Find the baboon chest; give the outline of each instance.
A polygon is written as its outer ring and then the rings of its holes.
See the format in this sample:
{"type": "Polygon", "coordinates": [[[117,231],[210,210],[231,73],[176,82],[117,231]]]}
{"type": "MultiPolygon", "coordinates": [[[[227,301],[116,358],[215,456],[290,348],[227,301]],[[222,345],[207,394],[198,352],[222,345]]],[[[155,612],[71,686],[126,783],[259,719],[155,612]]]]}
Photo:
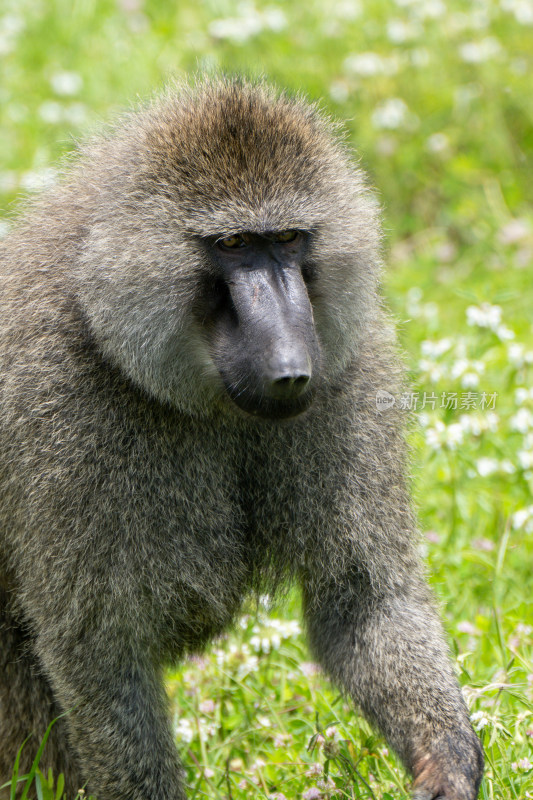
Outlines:
{"type": "Polygon", "coordinates": [[[137,491],[125,513],[129,519],[123,519],[133,541],[126,558],[134,559],[140,590],[153,622],[172,653],[182,648],[193,649],[228,626],[234,618],[249,587],[252,569],[247,552],[246,518],[239,495],[231,454],[215,452],[208,441],[198,436],[187,439],[182,436],[171,453],[164,458],[155,459],[149,472],[150,481],[137,481],[137,491]]]}

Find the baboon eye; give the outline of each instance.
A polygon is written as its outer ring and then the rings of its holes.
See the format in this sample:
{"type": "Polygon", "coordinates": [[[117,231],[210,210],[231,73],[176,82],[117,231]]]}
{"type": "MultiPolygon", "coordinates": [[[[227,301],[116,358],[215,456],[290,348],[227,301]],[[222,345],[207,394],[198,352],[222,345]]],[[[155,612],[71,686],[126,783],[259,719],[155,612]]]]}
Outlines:
{"type": "Polygon", "coordinates": [[[219,246],[224,248],[233,249],[246,246],[247,242],[243,236],[239,234],[236,234],[231,236],[223,238],[218,241],[219,246]]]}
{"type": "Polygon", "coordinates": [[[274,238],[276,242],[282,243],[286,243],[294,241],[298,235],[298,231],[290,229],[291,230],[286,230],[275,234],[274,238]]]}

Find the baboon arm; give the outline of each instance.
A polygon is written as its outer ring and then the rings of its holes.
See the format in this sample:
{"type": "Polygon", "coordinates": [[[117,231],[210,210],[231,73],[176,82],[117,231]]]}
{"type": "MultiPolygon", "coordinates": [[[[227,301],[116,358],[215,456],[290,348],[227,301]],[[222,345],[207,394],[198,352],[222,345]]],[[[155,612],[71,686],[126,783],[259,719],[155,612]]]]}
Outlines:
{"type": "Polygon", "coordinates": [[[483,759],[480,744],[471,727],[467,710],[452,670],[440,623],[433,609],[427,587],[418,579],[400,593],[375,595],[366,583],[363,594],[358,579],[337,583],[319,597],[306,596],[306,615],[312,649],[315,655],[336,683],[348,693],[365,714],[381,731],[414,776],[414,797],[421,800],[439,797],[448,800],[475,800],[481,779],[483,759]]]}
{"type": "Polygon", "coordinates": [[[56,696],[65,710],[70,742],[78,754],[83,778],[88,782],[87,792],[103,800],[185,800],[182,771],[168,721],[163,685],[157,670],[145,657],[121,644],[121,632],[110,638],[108,631],[105,638],[90,634],[70,647],[42,640],[38,644],[39,656],[47,672],[56,696]]]}

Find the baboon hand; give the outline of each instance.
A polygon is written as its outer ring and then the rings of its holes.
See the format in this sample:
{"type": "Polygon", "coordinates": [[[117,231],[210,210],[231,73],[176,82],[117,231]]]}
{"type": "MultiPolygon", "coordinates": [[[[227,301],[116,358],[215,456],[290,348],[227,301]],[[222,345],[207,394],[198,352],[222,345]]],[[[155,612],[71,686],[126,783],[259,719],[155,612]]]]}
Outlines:
{"type": "Polygon", "coordinates": [[[433,747],[416,761],[414,768],[414,786],[412,794],[413,800],[476,800],[483,770],[483,756],[480,743],[473,733],[450,735],[433,747]]]}

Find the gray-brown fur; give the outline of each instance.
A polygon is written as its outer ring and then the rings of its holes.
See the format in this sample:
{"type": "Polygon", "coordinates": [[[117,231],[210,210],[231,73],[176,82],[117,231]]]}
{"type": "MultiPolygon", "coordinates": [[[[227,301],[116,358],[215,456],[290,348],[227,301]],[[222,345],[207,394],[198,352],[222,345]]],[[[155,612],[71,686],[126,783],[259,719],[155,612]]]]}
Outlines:
{"type": "Polygon", "coordinates": [[[216,80],[173,93],[121,121],[109,134],[88,144],[62,183],[30,208],[1,246],[0,443],[0,782],[7,780],[19,745],[33,731],[31,751],[58,709],[72,711],[59,722],[46,751],[45,765],[66,773],[69,792],[83,783],[102,800],[183,800],[185,793],[161,684],[162,665],[199,648],[232,623],[247,592],[299,579],[304,589],[306,621],[314,656],[384,734],[414,775],[418,797],[474,800],[482,770],[482,753],[456,682],[416,550],[416,532],[406,488],[402,413],[396,407],[379,414],[374,400],[378,389],[397,392],[402,381],[393,339],[378,299],[379,227],[373,200],[329,122],[314,108],[264,87],[216,80]],[[320,373],[311,409],[285,422],[261,420],[238,410],[224,390],[198,308],[215,275],[196,237],[293,229],[312,230],[309,292],[320,350],[320,373]]]}

